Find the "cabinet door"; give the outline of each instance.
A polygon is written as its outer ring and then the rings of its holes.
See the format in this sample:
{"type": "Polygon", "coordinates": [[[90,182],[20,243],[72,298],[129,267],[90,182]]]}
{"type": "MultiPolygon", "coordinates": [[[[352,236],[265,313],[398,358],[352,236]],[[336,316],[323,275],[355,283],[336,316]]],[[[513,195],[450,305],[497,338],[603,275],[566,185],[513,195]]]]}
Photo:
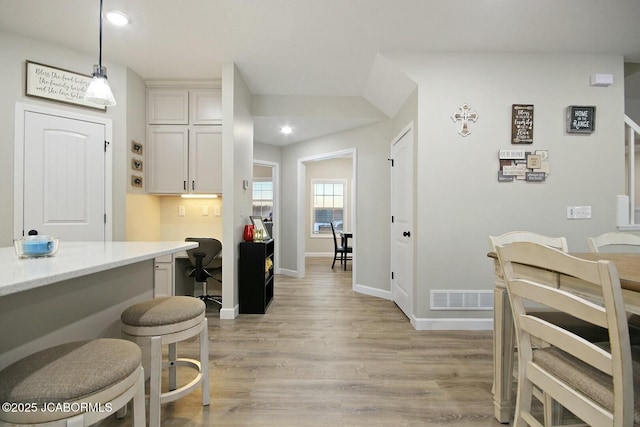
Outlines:
{"type": "Polygon", "coordinates": [[[222,135],[220,126],[208,126],[206,127],[193,127],[190,132],[189,151],[189,191],[193,193],[213,193],[220,194],[222,191],[222,135]]]}
{"type": "Polygon", "coordinates": [[[185,89],[176,89],[152,88],[148,91],[147,107],[148,109],[148,124],[188,124],[189,116],[189,92],[185,89]]]}
{"type": "Polygon", "coordinates": [[[222,98],[220,89],[202,89],[200,90],[191,90],[189,94],[190,105],[189,112],[189,123],[195,125],[222,125],[222,98]]]}
{"type": "Polygon", "coordinates": [[[148,160],[149,166],[149,193],[180,194],[187,192],[188,170],[188,128],[183,126],[148,126],[148,133],[149,156],[148,160]]]}
{"type": "Polygon", "coordinates": [[[158,262],[156,260],[154,272],[154,298],[169,296],[174,295],[173,289],[174,271],[172,262],[158,262]]]}

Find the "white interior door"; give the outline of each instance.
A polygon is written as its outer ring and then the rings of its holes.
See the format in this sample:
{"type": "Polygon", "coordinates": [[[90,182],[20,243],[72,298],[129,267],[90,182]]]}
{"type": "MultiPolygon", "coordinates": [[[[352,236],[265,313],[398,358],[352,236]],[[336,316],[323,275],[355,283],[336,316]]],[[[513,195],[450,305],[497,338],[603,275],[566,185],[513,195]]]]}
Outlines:
{"type": "Polygon", "coordinates": [[[23,201],[23,234],[27,235],[30,230],[37,230],[38,234],[58,236],[63,240],[108,240],[106,234],[106,199],[105,195],[106,157],[106,124],[30,111],[24,111],[23,201]]]}
{"type": "Polygon", "coordinates": [[[411,127],[401,133],[392,144],[391,152],[393,164],[392,169],[392,201],[391,254],[392,281],[391,285],[393,300],[410,320],[413,312],[413,271],[414,267],[413,222],[413,131],[411,127]]]}

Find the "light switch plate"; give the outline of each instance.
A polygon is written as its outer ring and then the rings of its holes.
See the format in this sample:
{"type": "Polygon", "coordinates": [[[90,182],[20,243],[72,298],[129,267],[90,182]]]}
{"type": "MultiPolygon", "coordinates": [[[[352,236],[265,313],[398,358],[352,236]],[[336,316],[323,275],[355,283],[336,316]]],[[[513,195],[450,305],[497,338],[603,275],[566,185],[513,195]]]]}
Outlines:
{"type": "Polygon", "coordinates": [[[591,219],[592,217],[591,206],[567,206],[567,219],[591,219]]]}

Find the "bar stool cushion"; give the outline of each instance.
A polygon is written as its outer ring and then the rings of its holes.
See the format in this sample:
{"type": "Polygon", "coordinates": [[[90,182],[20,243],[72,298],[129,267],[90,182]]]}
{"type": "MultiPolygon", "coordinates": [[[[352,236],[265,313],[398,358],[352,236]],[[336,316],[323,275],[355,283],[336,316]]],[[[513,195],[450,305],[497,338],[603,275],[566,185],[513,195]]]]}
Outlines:
{"type": "Polygon", "coordinates": [[[135,304],[127,308],[121,315],[121,320],[124,325],[140,327],[151,327],[168,325],[180,323],[204,316],[206,308],[205,303],[198,299],[186,296],[172,296],[157,298],[135,304]]]}
{"type": "Polygon", "coordinates": [[[141,364],[141,352],[138,346],[126,340],[114,339],[97,339],[97,340],[66,343],[33,354],[17,361],[0,372],[0,401],[7,402],[43,403],[73,401],[78,400],[106,389],[123,380],[133,373],[141,364]]]}

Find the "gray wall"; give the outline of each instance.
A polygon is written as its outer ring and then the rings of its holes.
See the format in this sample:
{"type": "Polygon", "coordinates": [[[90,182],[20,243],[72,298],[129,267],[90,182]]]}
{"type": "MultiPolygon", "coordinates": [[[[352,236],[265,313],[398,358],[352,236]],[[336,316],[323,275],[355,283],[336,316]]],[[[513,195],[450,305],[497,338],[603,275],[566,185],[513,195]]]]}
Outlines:
{"type": "MultiPolygon", "coordinates": [[[[149,146],[146,143],[146,125],[147,121],[146,116],[146,87],[142,78],[130,69],[127,69],[127,97],[126,101],[127,109],[127,126],[125,150],[127,157],[125,176],[127,192],[141,194],[145,194],[146,184],[146,180],[143,181],[143,188],[131,187],[131,159],[139,156],[134,156],[131,150],[131,142],[135,141],[143,144],[145,148],[149,146]]],[[[143,167],[145,173],[148,169],[148,163],[143,155],[142,158],[144,162],[143,167]]],[[[143,150],[144,155],[149,150],[143,150]]]]}
{"type": "Polygon", "coordinates": [[[117,107],[109,108],[106,112],[50,101],[25,96],[25,61],[28,60],[85,74],[91,74],[93,65],[97,60],[97,55],[86,55],[46,43],[0,31],[0,118],[0,199],[4,201],[0,206],[0,246],[11,246],[13,237],[14,157],[14,125],[15,103],[19,102],[102,117],[106,117],[113,120],[113,140],[111,145],[113,152],[113,240],[123,240],[125,233],[125,205],[127,158],[126,142],[127,138],[127,68],[107,62],[109,81],[118,103],[117,107]]]}
{"type": "Polygon", "coordinates": [[[430,289],[492,289],[492,264],[486,257],[488,246],[487,236],[523,229],[550,235],[566,235],[571,251],[588,251],[586,237],[615,230],[615,195],[624,193],[623,78],[623,58],[615,55],[451,54],[393,55],[389,58],[418,84],[418,127],[416,147],[416,270],[415,317],[424,318],[490,317],[492,312],[467,312],[429,311],[430,289]],[[550,174],[545,183],[497,183],[498,150],[510,148],[549,150],[550,174]],[[520,103],[535,104],[534,144],[516,147],[510,143],[511,125],[511,105],[520,103]],[[595,134],[587,135],[566,134],[565,129],[565,108],[570,105],[595,105],[597,110],[595,134]],[[453,123],[450,117],[465,102],[479,113],[479,121],[470,125],[472,134],[465,138],[457,134],[460,123],[453,123]],[[566,206],[591,204],[593,212],[592,220],[566,220],[566,206]],[[590,74],[611,72],[616,83],[610,87],[590,87],[590,74]]]}
{"type": "Polygon", "coordinates": [[[238,246],[242,239],[243,226],[250,223],[252,200],[251,184],[253,167],[253,120],[250,113],[251,94],[239,71],[234,64],[224,64],[222,73],[223,128],[223,191],[224,197],[223,212],[223,305],[220,316],[224,319],[233,319],[238,313],[238,299],[236,266],[239,252],[238,246]],[[247,189],[243,189],[243,183],[246,179],[249,185],[247,189]]]}

